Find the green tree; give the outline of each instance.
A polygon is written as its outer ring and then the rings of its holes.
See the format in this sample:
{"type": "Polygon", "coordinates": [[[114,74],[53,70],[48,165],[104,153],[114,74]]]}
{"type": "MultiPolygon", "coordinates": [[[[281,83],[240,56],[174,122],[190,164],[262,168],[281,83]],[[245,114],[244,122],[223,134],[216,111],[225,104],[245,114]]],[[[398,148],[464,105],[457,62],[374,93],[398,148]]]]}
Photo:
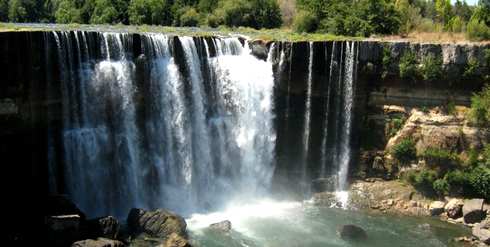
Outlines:
{"type": "Polygon", "coordinates": [[[473,13],[473,11],[469,5],[467,4],[465,0],[461,1],[462,0],[456,0],[456,1],[453,8],[453,15],[458,16],[464,21],[467,22],[469,21],[473,13]]]}
{"type": "Polygon", "coordinates": [[[171,25],[172,21],[171,11],[171,7],[170,3],[166,0],[131,0],[130,4],[128,8],[129,23],[136,25],[146,24],[165,25],[171,25]]]}
{"type": "Polygon", "coordinates": [[[55,13],[55,18],[57,23],[83,23],[83,18],[82,20],[80,9],[78,9],[75,2],[70,0],[63,0],[59,1],[57,5],[58,5],[55,13]]]}
{"type": "Polygon", "coordinates": [[[93,12],[90,18],[90,23],[97,24],[112,24],[121,23],[126,24],[128,23],[127,16],[128,0],[95,0],[93,8],[93,12]]]}
{"type": "Polygon", "coordinates": [[[438,19],[445,25],[447,25],[448,24],[452,17],[452,7],[450,1],[451,0],[436,0],[435,3],[435,7],[437,14],[438,19]]]}
{"type": "Polygon", "coordinates": [[[395,4],[397,10],[400,15],[400,31],[402,34],[406,34],[413,30],[414,28],[420,24],[422,19],[421,12],[420,8],[415,6],[415,5],[410,4],[409,0],[397,0],[395,4]]]}
{"type": "Polygon", "coordinates": [[[7,3],[10,1],[6,0],[0,0],[0,21],[4,22],[8,21],[9,4],[7,3]]]}
{"type": "Polygon", "coordinates": [[[28,22],[37,20],[36,9],[36,2],[32,0],[10,0],[9,2],[8,17],[9,21],[14,22],[28,22]]]}

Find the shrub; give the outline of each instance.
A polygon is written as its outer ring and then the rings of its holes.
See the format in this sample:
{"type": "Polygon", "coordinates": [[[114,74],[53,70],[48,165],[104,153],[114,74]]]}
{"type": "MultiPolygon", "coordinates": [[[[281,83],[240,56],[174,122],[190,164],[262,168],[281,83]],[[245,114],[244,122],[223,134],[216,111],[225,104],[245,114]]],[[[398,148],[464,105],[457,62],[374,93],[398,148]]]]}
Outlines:
{"type": "MultiPolygon", "coordinates": [[[[472,148],[473,149],[468,150],[468,156],[466,162],[465,160],[465,165],[468,167],[476,167],[478,164],[478,159],[479,155],[478,151],[472,148]]],[[[490,152],[490,149],[489,150],[490,152]]],[[[490,153],[489,154],[490,156],[490,153]]]]}
{"type": "Polygon", "coordinates": [[[444,179],[438,179],[433,182],[433,188],[436,193],[441,196],[447,195],[449,192],[449,186],[448,182],[444,179]]]}
{"type": "Polygon", "coordinates": [[[282,23],[280,8],[275,0],[227,0],[222,2],[220,9],[217,11],[222,14],[225,25],[232,27],[246,26],[258,29],[265,28],[273,28],[280,27],[282,23]]]}
{"type": "Polygon", "coordinates": [[[490,199],[490,169],[486,167],[480,166],[476,168],[471,171],[469,180],[474,192],[476,196],[481,197],[485,199],[490,199]]]}
{"type": "Polygon", "coordinates": [[[398,132],[403,126],[405,120],[402,118],[395,118],[390,121],[389,135],[390,137],[395,136],[398,132]]]}
{"type": "Polygon", "coordinates": [[[435,171],[429,170],[423,170],[419,172],[418,172],[413,179],[412,185],[419,190],[428,194],[433,194],[434,190],[433,185],[437,178],[437,174],[435,171]]]}
{"type": "Polygon", "coordinates": [[[469,59],[466,65],[464,70],[463,77],[465,79],[472,79],[476,77],[479,67],[480,66],[478,60],[475,58],[473,57],[469,59]]]}
{"type": "Polygon", "coordinates": [[[213,27],[214,28],[219,27],[219,26],[224,24],[224,22],[223,18],[219,16],[214,14],[209,14],[206,19],[206,23],[209,27],[213,27]]]}
{"type": "Polygon", "coordinates": [[[437,166],[443,168],[447,168],[458,163],[459,163],[459,159],[456,153],[454,153],[448,150],[436,148],[428,148],[422,153],[422,158],[424,158],[428,164],[435,166],[437,166]]]}
{"type": "Polygon", "coordinates": [[[468,24],[466,34],[468,39],[478,41],[490,39],[490,28],[482,21],[477,20],[479,19],[473,18],[472,18],[468,24]]]}
{"type": "Polygon", "coordinates": [[[439,57],[437,57],[432,54],[429,55],[423,58],[421,69],[421,74],[424,80],[429,81],[433,81],[441,78],[442,76],[442,59],[439,57]]]}
{"type": "Polygon", "coordinates": [[[455,102],[451,100],[447,103],[446,108],[447,114],[454,115],[456,114],[456,107],[455,102]]]}
{"type": "Polygon", "coordinates": [[[486,144],[484,148],[482,153],[484,165],[488,167],[490,167],[490,144],[486,144]]]}
{"type": "Polygon", "coordinates": [[[472,121],[480,125],[485,125],[489,123],[490,117],[490,111],[487,110],[490,108],[490,85],[487,85],[482,91],[482,92],[475,94],[472,96],[471,101],[470,117],[472,121]]]}
{"type": "Polygon", "coordinates": [[[199,15],[195,9],[196,8],[188,8],[180,17],[180,26],[189,26],[193,27],[198,26],[199,22],[199,15]]]}
{"type": "Polygon", "coordinates": [[[458,33],[462,32],[464,29],[464,22],[461,18],[460,16],[455,16],[449,21],[448,25],[449,31],[453,32],[458,33]]]}
{"type": "Polygon", "coordinates": [[[399,67],[400,77],[400,78],[407,79],[415,80],[417,75],[417,61],[416,56],[413,52],[409,51],[404,53],[400,59],[399,67]]]}
{"type": "Polygon", "coordinates": [[[387,46],[383,47],[383,52],[382,63],[383,69],[382,78],[386,78],[386,77],[388,74],[389,69],[392,63],[391,52],[391,51],[387,46]]]}
{"type": "Polygon", "coordinates": [[[416,158],[416,153],[415,144],[413,140],[407,138],[403,140],[392,148],[391,153],[394,157],[396,159],[402,163],[405,164],[416,158]]]}
{"type": "Polygon", "coordinates": [[[317,29],[318,25],[318,21],[317,17],[313,14],[309,12],[305,11],[300,11],[295,17],[293,23],[293,30],[299,33],[308,32],[313,32],[317,29]]]}

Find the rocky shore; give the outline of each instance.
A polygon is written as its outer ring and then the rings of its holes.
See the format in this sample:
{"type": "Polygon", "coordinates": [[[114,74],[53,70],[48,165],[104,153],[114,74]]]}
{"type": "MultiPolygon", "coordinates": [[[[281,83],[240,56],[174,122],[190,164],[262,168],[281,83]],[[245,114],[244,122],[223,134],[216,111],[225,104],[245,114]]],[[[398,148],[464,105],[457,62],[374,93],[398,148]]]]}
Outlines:
{"type": "Polygon", "coordinates": [[[120,247],[127,246],[131,243],[137,246],[182,247],[190,247],[185,220],[180,216],[164,209],[159,209],[152,211],[134,208],[129,212],[126,222],[119,222],[114,216],[109,216],[92,219],[86,219],[85,214],[64,196],[52,196],[47,200],[51,203],[48,208],[51,209],[45,216],[45,225],[47,233],[47,237],[46,242],[47,246],[64,247],[64,246],[79,247],[120,247]]]}

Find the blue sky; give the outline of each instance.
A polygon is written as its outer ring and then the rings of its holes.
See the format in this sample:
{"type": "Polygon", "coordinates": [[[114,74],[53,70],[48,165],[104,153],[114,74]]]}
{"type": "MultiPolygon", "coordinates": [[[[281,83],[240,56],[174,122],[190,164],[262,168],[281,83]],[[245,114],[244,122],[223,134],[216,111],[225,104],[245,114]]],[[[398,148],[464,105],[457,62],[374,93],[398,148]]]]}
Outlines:
{"type": "MultiPolygon", "coordinates": [[[[471,5],[475,5],[478,1],[479,0],[466,0],[467,3],[471,5]]],[[[451,0],[452,3],[456,2],[456,0],[451,0]]]]}

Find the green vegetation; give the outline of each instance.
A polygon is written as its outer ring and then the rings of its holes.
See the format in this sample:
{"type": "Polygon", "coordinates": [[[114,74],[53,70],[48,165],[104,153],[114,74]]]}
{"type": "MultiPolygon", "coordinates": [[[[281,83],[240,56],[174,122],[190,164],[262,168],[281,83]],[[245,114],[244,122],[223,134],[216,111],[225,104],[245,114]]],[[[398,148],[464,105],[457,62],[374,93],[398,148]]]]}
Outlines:
{"type": "Polygon", "coordinates": [[[406,164],[416,158],[416,154],[415,143],[413,140],[409,139],[405,139],[398,143],[399,144],[393,146],[391,152],[391,153],[396,160],[403,164],[406,164]]]}
{"type": "Polygon", "coordinates": [[[396,135],[401,128],[402,128],[405,121],[405,118],[401,117],[397,117],[392,119],[391,118],[389,125],[389,136],[392,137],[396,135]]]}
{"type": "Polygon", "coordinates": [[[416,56],[413,52],[409,51],[404,53],[400,59],[399,67],[400,77],[400,78],[414,80],[416,79],[418,71],[417,68],[417,61],[416,56]]]}
{"type": "Polygon", "coordinates": [[[490,111],[487,109],[490,109],[490,85],[487,85],[480,93],[474,94],[470,101],[472,101],[470,113],[471,120],[475,123],[481,125],[487,125],[490,121],[490,111]]]}
{"type": "Polygon", "coordinates": [[[423,153],[421,156],[427,163],[428,164],[433,167],[444,168],[446,169],[452,166],[456,165],[460,163],[459,158],[457,154],[449,150],[437,148],[427,148],[423,153]]]}
{"type": "Polygon", "coordinates": [[[220,26],[261,28],[290,28],[299,33],[319,33],[343,36],[364,36],[394,34],[406,35],[412,32],[440,32],[467,33],[468,38],[476,40],[489,39],[490,10],[487,1],[481,1],[478,6],[470,6],[463,0],[459,0],[452,4],[447,0],[359,0],[353,1],[333,0],[169,0],[0,0],[0,22],[29,22],[99,24],[148,25],[177,26],[206,26],[215,28],[220,26]]]}
{"type": "Polygon", "coordinates": [[[433,81],[439,79],[441,79],[443,70],[442,69],[442,59],[441,57],[437,57],[433,54],[429,54],[429,55],[423,58],[422,60],[422,64],[420,68],[420,73],[425,81],[433,81]]]}
{"type": "Polygon", "coordinates": [[[471,57],[468,61],[466,65],[464,70],[463,77],[465,79],[476,79],[476,76],[480,65],[477,59],[473,57],[471,57]]]}

